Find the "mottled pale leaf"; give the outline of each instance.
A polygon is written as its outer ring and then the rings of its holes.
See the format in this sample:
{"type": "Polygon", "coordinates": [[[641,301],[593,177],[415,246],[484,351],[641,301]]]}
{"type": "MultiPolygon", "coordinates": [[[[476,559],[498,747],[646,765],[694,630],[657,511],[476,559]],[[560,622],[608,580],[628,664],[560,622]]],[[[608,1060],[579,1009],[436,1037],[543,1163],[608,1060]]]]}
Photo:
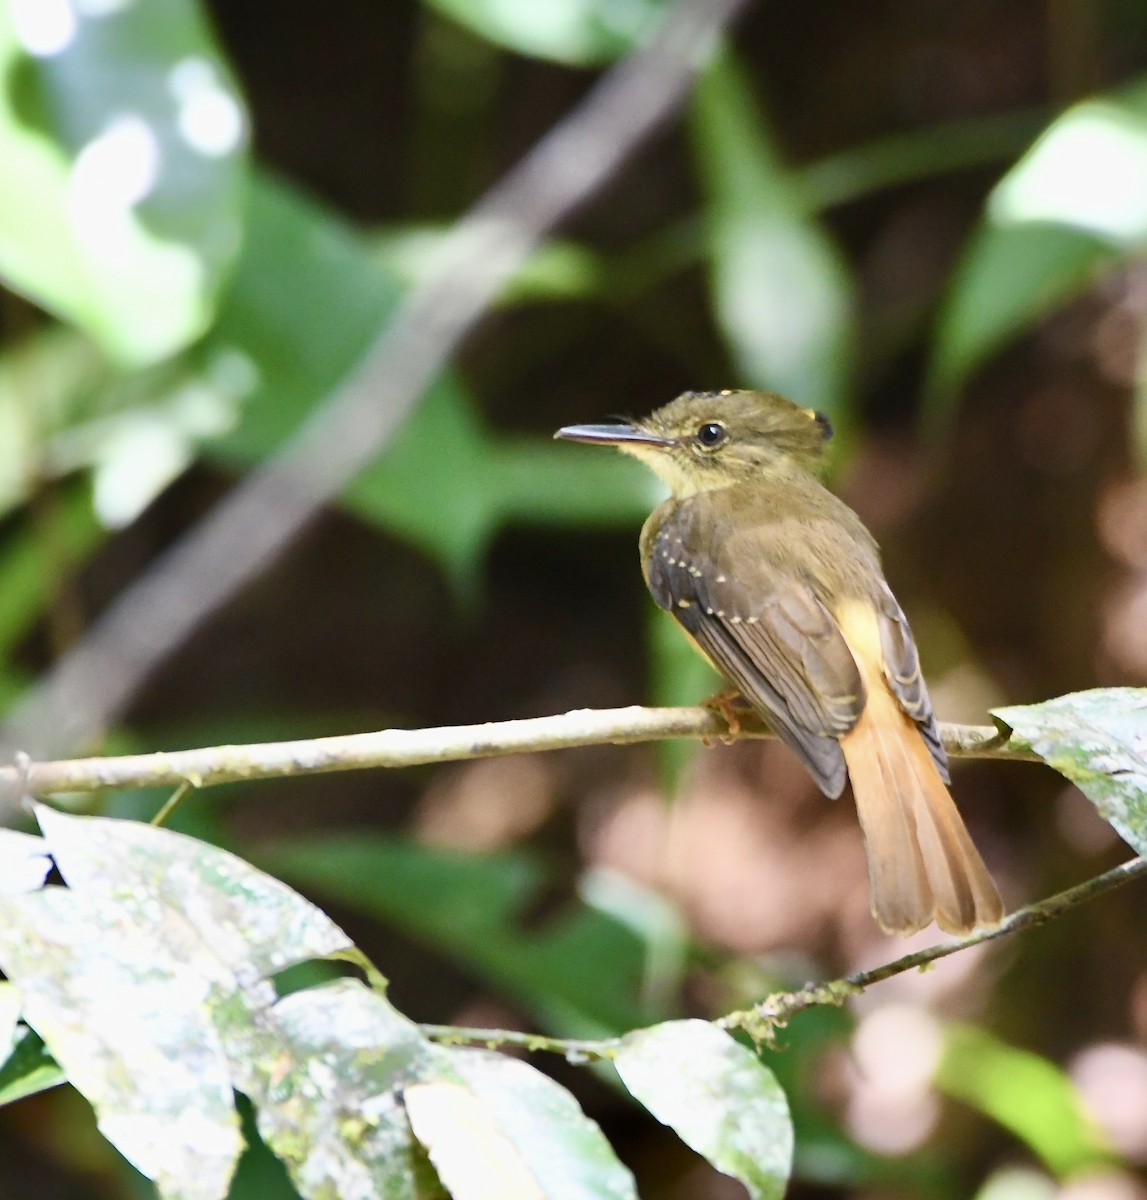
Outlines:
{"type": "Polygon", "coordinates": [[[247,124],[241,101],[193,0],[160,0],[89,8],[40,0],[9,0],[0,6],[0,71],[6,82],[0,100],[0,161],[4,161],[5,185],[0,191],[0,270],[9,284],[90,333],[113,355],[128,365],[156,361],[189,343],[207,328],[217,291],[240,242],[240,199],[247,124]]]}
{"type": "Polygon", "coordinates": [[[8,829],[0,829],[0,894],[17,894],[34,891],[41,887],[52,867],[46,844],[41,838],[8,829]]]}
{"type": "Polygon", "coordinates": [[[796,178],[785,166],[758,111],[746,77],[728,56],[717,59],[702,76],[695,95],[693,124],[701,181],[709,196],[708,221],[715,307],[738,371],[738,382],[780,391],[803,403],[838,415],[849,377],[852,346],[851,284],[842,257],[813,215],[796,178]]]}
{"type": "Polygon", "coordinates": [[[522,54],[577,65],[588,65],[614,59],[629,50],[638,39],[647,33],[666,6],[665,0],[493,0],[429,0],[434,6],[488,40],[522,54]]]}
{"type": "Polygon", "coordinates": [[[261,1138],[286,1164],[296,1187],[307,1200],[378,1200],[431,1200],[444,1195],[421,1149],[416,1145],[400,1097],[401,1089],[430,1073],[437,1051],[423,1039],[416,1026],[394,1010],[383,997],[351,979],[293,993],[262,1012],[249,1028],[234,1030],[232,1056],[244,1065],[244,1076],[236,1082],[255,1104],[261,1138]]]}
{"type": "Polygon", "coordinates": [[[244,981],[268,976],[307,959],[327,957],[350,948],[349,939],[324,913],[287,886],[230,853],[174,832],[137,822],[67,815],[40,805],[36,814],[59,870],[69,885],[113,902],[134,903],[150,897],[152,914],[160,904],[166,945],[201,963],[206,972],[216,963],[244,981]]]}
{"type": "Polygon", "coordinates": [[[403,1097],[410,1123],[415,1135],[426,1149],[439,1176],[455,1200],[546,1200],[537,1182],[508,1138],[502,1133],[485,1107],[471,1091],[461,1084],[440,1080],[406,1087],[403,1097]]]}
{"type": "Polygon", "coordinates": [[[112,904],[105,898],[51,887],[25,896],[0,897],[0,967],[20,992],[23,1018],[36,1030],[69,1079],[94,1107],[100,1129],[122,1154],[156,1184],[164,1200],[218,1200],[225,1195],[242,1146],[230,1075],[220,1039],[207,1014],[209,980],[158,945],[151,935],[150,899],[146,895],[112,904]]]}
{"type": "Polygon", "coordinates": [[[752,1052],[724,1032],[699,1019],[668,1022],[626,1035],[613,1062],[626,1087],[657,1119],[673,1128],[686,1143],[711,1162],[717,1169],[740,1180],[755,1200],[780,1200],[792,1169],[793,1133],[787,1102],[773,1075],[752,1052]]]}
{"type": "Polygon", "coordinates": [[[21,999],[18,991],[11,982],[0,982],[0,1055],[6,1057],[21,1039],[18,1027],[21,1007],[21,999]]]}
{"type": "Polygon", "coordinates": [[[1087,1114],[1075,1085],[1058,1065],[1039,1055],[1001,1042],[985,1030],[972,1026],[952,1025],[947,1032],[945,1050],[934,1081],[941,1091],[974,1107],[1000,1123],[1022,1141],[1062,1180],[1110,1162],[1110,1150],[1096,1125],[1087,1114]]]}
{"type": "Polygon", "coordinates": [[[1013,741],[1030,749],[1079,787],[1101,814],[1138,853],[1147,855],[1147,688],[1109,688],[1070,694],[1041,704],[993,709],[993,714],[1013,731],[1013,741]]]}
{"type": "Polygon", "coordinates": [[[512,1147],[530,1177],[536,1181],[546,1200],[637,1200],[632,1174],[620,1163],[597,1124],[586,1117],[575,1099],[567,1090],[523,1061],[483,1050],[455,1049],[448,1051],[450,1070],[446,1079],[464,1085],[512,1147]]]}

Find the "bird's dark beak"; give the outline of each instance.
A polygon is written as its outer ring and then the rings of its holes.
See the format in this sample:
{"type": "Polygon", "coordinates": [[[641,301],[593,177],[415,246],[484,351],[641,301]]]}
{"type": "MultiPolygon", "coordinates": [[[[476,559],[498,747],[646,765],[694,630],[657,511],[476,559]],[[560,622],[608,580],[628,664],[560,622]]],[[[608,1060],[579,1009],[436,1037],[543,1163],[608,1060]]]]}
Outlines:
{"type": "Polygon", "coordinates": [[[640,444],[663,447],[673,445],[673,439],[660,436],[630,424],[620,423],[616,424],[586,425],[574,425],[561,428],[553,435],[558,439],[593,444],[622,446],[640,444]]]}

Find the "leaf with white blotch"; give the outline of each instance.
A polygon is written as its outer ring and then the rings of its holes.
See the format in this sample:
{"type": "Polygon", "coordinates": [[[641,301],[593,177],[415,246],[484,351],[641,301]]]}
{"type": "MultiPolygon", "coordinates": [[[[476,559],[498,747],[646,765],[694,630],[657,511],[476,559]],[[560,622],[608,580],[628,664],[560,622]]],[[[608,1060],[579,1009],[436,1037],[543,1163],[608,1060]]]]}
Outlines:
{"type": "Polygon", "coordinates": [[[355,980],[346,979],[291,994],[262,1012],[254,1023],[240,1017],[223,1031],[234,1059],[243,1065],[243,1075],[235,1084],[253,1100],[261,1138],[287,1165],[296,1189],[309,1200],[337,1196],[342,1200],[436,1200],[445,1195],[412,1133],[400,1097],[403,1088],[433,1073],[436,1050],[410,1021],[397,1012],[383,997],[355,980]]]}
{"type": "Polygon", "coordinates": [[[443,1067],[430,1089],[415,1088],[411,1118],[416,1135],[424,1142],[456,1200],[476,1200],[480,1197],[544,1198],[548,1200],[638,1200],[632,1175],[618,1160],[597,1124],[585,1116],[574,1097],[564,1088],[521,1060],[483,1050],[442,1048],[443,1067]],[[481,1152],[482,1132],[495,1131],[496,1141],[487,1149],[492,1157],[489,1179],[518,1190],[478,1192],[476,1180],[465,1180],[464,1158],[481,1152]]]}
{"type": "Polygon", "coordinates": [[[1147,854],[1147,688],[1109,688],[1073,693],[1037,705],[1001,707],[991,713],[1012,731],[1011,745],[1031,750],[1081,789],[1098,811],[1139,854],[1147,854]]]}
{"type": "Polygon", "coordinates": [[[0,897],[0,967],[20,992],[24,1019],[40,1036],[71,1082],[93,1105],[101,1131],[146,1177],[153,1179],[163,1200],[218,1200],[225,1196],[242,1146],[226,1055],[206,1009],[209,980],[156,943],[146,910],[154,902],[147,896],[112,904],[104,898],[52,887],[29,895],[0,897]]]}
{"type": "Polygon", "coordinates": [[[0,895],[14,895],[38,890],[43,884],[52,866],[45,842],[40,838],[14,830],[0,829],[0,895]]]}
{"type": "Polygon", "coordinates": [[[57,867],[69,886],[114,901],[132,902],[134,897],[149,897],[148,914],[155,914],[154,900],[160,902],[166,945],[186,956],[186,961],[198,961],[252,982],[307,960],[333,956],[351,948],[350,940],[323,912],[286,885],[230,853],[187,836],[138,822],[105,818],[69,816],[42,805],[35,812],[57,867]]]}
{"type": "Polygon", "coordinates": [[[246,119],[241,100],[195,0],[85,5],[25,0],[0,5],[0,155],[7,183],[0,191],[0,274],[7,284],[89,332],[114,359],[132,367],[155,362],[191,343],[209,325],[217,295],[240,243],[246,119]]]}
{"type": "Polygon", "coordinates": [[[612,1062],[626,1087],[657,1119],[674,1129],[683,1140],[714,1166],[744,1184],[753,1200],[775,1200],[783,1195],[792,1167],[793,1133],[786,1097],[773,1075],[752,1052],[724,1032],[699,1019],[667,1022],[626,1035],[612,1062]]]}

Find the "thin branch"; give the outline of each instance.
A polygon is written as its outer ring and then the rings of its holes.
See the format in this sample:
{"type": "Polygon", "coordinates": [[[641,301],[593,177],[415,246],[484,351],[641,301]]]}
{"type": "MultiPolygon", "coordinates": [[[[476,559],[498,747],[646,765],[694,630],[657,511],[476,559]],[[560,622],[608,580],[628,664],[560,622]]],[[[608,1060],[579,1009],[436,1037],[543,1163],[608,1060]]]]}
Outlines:
{"type": "MultiPolygon", "coordinates": [[[[872,985],[982,943],[1044,924],[1073,908],[1147,874],[1147,858],[1136,857],[1084,883],[1012,912],[999,927],[942,943],[909,954],[881,966],[823,983],[810,983],[798,991],[773,994],[749,1010],[731,1013],[713,1023],[727,1030],[745,1030],[757,1043],[772,1043],[776,1030],[804,1009],[824,1005],[838,1006],[872,985]]],[[[503,1029],[421,1025],[424,1035],[443,1043],[477,1045],[492,1049],[501,1046],[558,1053],[575,1063],[613,1058],[622,1039],[615,1037],[593,1040],[560,1038],[503,1029]]]]}
{"type": "Polygon", "coordinates": [[[891,977],[916,969],[968,948],[1043,924],[1080,904],[1111,891],[1147,874],[1147,858],[1137,857],[1072,888],[1014,911],[996,928],[977,932],[914,952],[878,967],[853,973],[828,983],[809,984],[798,991],[771,995],[751,1009],[730,1014],[717,1022],[723,1029],[745,1029],[756,1041],[770,1041],[775,1031],[798,1013],[812,1006],[842,1004],[847,998],[891,977]]]}
{"type": "MultiPolygon", "coordinates": [[[[16,801],[22,796],[38,797],[61,792],[88,792],[105,788],[200,787],[223,783],[377,768],[395,768],[600,744],[631,744],[671,738],[733,739],[725,717],[710,707],[649,708],[635,707],[604,710],[579,710],[560,715],[477,725],[407,730],[399,729],[285,742],[223,746],[136,755],[41,762],[21,761],[0,769],[0,800],[16,801]]],[[[943,742],[953,757],[1000,758],[1040,761],[1029,747],[992,727],[942,724],[943,742]]],[[[773,736],[754,714],[738,713],[737,737],[773,736]]]]}
{"type": "Polygon", "coordinates": [[[429,273],[415,285],[354,373],[276,459],[248,477],[114,602],[82,639],[23,700],[0,733],[0,746],[41,756],[64,753],[98,735],[123,712],[140,687],[175,650],[288,548],[322,507],[374,459],[543,236],[593,196],[673,113],[722,33],[749,0],[679,0],[646,44],[609,72],[453,229],[429,273]]]}

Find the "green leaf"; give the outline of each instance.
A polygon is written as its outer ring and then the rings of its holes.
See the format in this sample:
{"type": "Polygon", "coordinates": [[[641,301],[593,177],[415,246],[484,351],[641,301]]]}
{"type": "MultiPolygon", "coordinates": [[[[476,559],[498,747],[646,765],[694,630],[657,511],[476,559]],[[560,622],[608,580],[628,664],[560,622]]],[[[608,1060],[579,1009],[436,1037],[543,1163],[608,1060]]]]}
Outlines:
{"type": "MultiPolygon", "coordinates": [[[[380,263],[368,240],[275,180],[260,175],[251,191],[247,243],[215,328],[196,354],[196,387],[216,394],[220,406],[241,404],[242,420],[231,432],[205,445],[207,455],[244,466],[263,459],[281,445],[312,411],[350,373],[373,342],[401,296],[400,280],[380,263]]],[[[353,482],[344,499],[353,510],[432,555],[463,593],[471,591],[488,541],[506,520],[561,524],[640,522],[655,495],[648,474],[617,456],[586,454],[543,438],[499,439],[481,424],[471,399],[454,376],[447,375],[435,384],[377,462],[353,482]]]]}
{"type": "Polygon", "coordinates": [[[772,1074],[750,1050],[707,1022],[698,1019],[667,1022],[625,1035],[613,1061],[625,1086],[657,1119],[674,1129],[683,1140],[719,1170],[743,1182],[753,1200],[779,1200],[784,1194],[792,1168],[793,1134],[786,1097],[772,1074]]]}
{"type": "Polygon", "coordinates": [[[983,1112],[1021,1139],[1062,1181],[1085,1168],[1103,1166],[1111,1161],[1111,1152],[1085,1112],[1073,1083],[1055,1064],[1036,1054],[1005,1044],[978,1027],[957,1024],[949,1027],[945,1050],[934,1081],[939,1090],[983,1112]]]}
{"type": "Polygon", "coordinates": [[[0,153],[9,183],[0,193],[0,272],[12,287],[87,330],[113,357],[126,364],[153,363],[192,342],[210,323],[217,291],[239,245],[246,119],[240,99],[193,0],[154,0],[147,4],[119,5],[95,15],[71,6],[14,0],[0,7],[0,72],[8,83],[0,100],[0,153]]]}
{"type": "Polygon", "coordinates": [[[264,851],[263,859],[276,870],[318,889],[355,909],[389,921],[451,954],[527,1005],[551,1025],[581,1036],[597,1036],[628,1029],[649,1019],[638,1002],[645,964],[643,945],[629,928],[588,906],[577,905],[542,929],[523,929],[520,923],[545,877],[538,862],[520,854],[475,855],[437,850],[365,834],[349,838],[308,839],[298,843],[278,843],[264,851]]]}
{"type": "Polygon", "coordinates": [[[620,57],[647,34],[666,8],[665,0],[546,0],[545,4],[532,0],[429,0],[434,7],[486,39],[518,53],[573,65],[593,65],[620,57]]]}
{"type": "Polygon", "coordinates": [[[1147,243],[1147,87],[1140,83],[1116,96],[1077,104],[1055,120],[992,190],[980,228],[970,240],[939,322],[929,384],[934,407],[946,399],[970,374],[1007,341],[1092,284],[1102,270],[1138,254],[1147,243]]]}
{"type": "Polygon", "coordinates": [[[0,1065],[0,1107],[67,1082],[67,1076],[48,1051],[41,1037],[33,1030],[24,1027],[6,1058],[0,1065]]]}
{"type": "Polygon", "coordinates": [[[757,107],[742,69],[728,56],[716,60],[702,76],[694,98],[693,127],[699,176],[709,200],[708,221],[714,303],[741,381],[750,385],[772,389],[839,417],[849,381],[853,338],[851,284],[842,256],[814,217],[796,174],[785,167],[757,107]]]}
{"type": "Polygon", "coordinates": [[[1013,731],[1013,740],[1034,752],[1079,787],[1122,838],[1140,854],[1147,854],[1147,688],[1108,688],[1070,694],[1038,705],[1005,707],[992,710],[993,715],[1013,731]]]}
{"type": "Polygon", "coordinates": [[[618,1160],[597,1124],[585,1116],[574,1097],[558,1084],[521,1060],[483,1050],[443,1049],[449,1060],[443,1079],[407,1092],[407,1103],[416,1135],[426,1144],[455,1200],[494,1195],[512,1200],[637,1200],[633,1176],[618,1160]],[[477,1159],[486,1149],[498,1159],[490,1180],[499,1184],[498,1190],[480,1191],[477,1159]]]}

